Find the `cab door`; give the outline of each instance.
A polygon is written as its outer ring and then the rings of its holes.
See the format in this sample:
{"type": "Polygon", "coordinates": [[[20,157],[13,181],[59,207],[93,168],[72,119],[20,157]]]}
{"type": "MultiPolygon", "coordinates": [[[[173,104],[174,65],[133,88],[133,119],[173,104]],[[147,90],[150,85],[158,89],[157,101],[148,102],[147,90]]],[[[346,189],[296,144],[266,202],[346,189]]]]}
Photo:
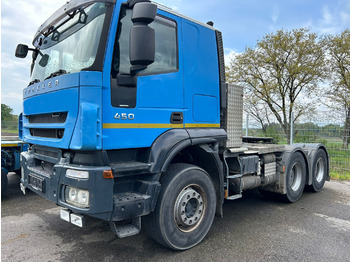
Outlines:
{"type": "MultiPolygon", "coordinates": [[[[149,25],[155,30],[156,43],[155,48],[155,61],[144,70],[138,73],[136,79],[136,87],[118,85],[118,77],[130,74],[129,45],[129,36],[132,25],[131,16],[133,11],[122,6],[113,46],[113,52],[110,56],[110,74],[107,81],[105,73],[104,81],[108,87],[103,90],[103,149],[110,149],[135,148],[150,147],[159,135],[172,128],[183,128],[184,95],[183,86],[183,74],[181,68],[182,57],[179,51],[181,39],[179,18],[159,9],[155,21],[149,25]]],[[[105,63],[109,63],[107,57],[105,63]]]]}

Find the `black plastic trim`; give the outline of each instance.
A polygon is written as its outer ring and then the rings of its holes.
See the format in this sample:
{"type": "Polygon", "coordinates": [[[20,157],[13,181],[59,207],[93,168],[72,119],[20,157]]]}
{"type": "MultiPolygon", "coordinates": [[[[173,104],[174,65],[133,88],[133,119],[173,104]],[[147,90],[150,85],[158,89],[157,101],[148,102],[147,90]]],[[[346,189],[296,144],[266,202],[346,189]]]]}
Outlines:
{"type": "Polygon", "coordinates": [[[150,172],[155,173],[161,172],[165,172],[170,164],[172,160],[179,152],[187,147],[195,145],[204,144],[209,144],[219,142],[227,139],[227,135],[226,131],[222,129],[208,128],[203,128],[199,129],[173,129],[166,132],[157,138],[153,144],[151,148],[150,154],[149,163],[151,163],[150,172]]]}
{"type": "Polygon", "coordinates": [[[183,122],[183,112],[172,112],[171,116],[170,121],[172,124],[182,124],[183,122]]]}
{"type": "Polygon", "coordinates": [[[151,163],[150,171],[153,173],[163,172],[165,163],[174,156],[182,149],[186,147],[191,145],[190,138],[188,132],[184,129],[173,129],[164,133],[157,138],[154,142],[151,148],[149,159],[149,163],[151,163]]]}
{"type": "Polygon", "coordinates": [[[206,139],[210,140],[214,139],[215,141],[219,141],[227,139],[227,134],[225,130],[224,129],[212,128],[192,128],[190,129],[186,129],[189,135],[192,140],[199,139],[206,139]]]}
{"type": "Polygon", "coordinates": [[[220,82],[223,83],[227,82],[226,81],[225,72],[225,64],[224,55],[223,40],[221,31],[215,30],[216,35],[217,49],[218,53],[219,69],[220,82]]]}

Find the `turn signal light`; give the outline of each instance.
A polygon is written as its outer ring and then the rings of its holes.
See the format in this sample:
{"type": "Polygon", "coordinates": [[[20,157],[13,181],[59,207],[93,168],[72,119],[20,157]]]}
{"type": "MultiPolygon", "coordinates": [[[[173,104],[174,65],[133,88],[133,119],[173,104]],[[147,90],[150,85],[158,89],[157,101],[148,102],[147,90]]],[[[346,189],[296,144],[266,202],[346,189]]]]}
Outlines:
{"type": "Polygon", "coordinates": [[[113,170],[104,170],[103,175],[104,178],[107,179],[113,179],[114,177],[112,171],[113,170]]]}

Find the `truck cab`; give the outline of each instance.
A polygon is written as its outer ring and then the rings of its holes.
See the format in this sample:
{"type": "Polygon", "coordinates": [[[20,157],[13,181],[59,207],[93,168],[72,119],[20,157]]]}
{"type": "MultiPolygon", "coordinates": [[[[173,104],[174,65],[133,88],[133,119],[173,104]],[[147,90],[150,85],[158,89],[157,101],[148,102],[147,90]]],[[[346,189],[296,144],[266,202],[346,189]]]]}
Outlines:
{"type": "MultiPolygon", "coordinates": [[[[91,216],[109,221],[132,220],[133,228],[138,228],[139,218],[154,210],[160,190],[159,176],[182,157],[180,153],[185,147],[202,152],[209,150],[209,155],[218,150],[218,143],[228,137],[220,122],[220,94],[224,81],[223,52],[221,34],[211,26],[185,17],[166,7],[145,1],[90,1],[72,0],[51,16],[38,30],[33,39],[34,49],[20,44],[15,52],[18,57],[25,56],[29,49],[33,55],[31,82],[23,90],[23,113],[20,118],[20,138],[31,145],[29,151],[22,154],[22,177],[21,181],[23,192],[27,188],[65,208],[70,213],[64,217],[71,222],[71,213],[91,216]],[[208,142],[216,148],[203,149],[198,146],[208,142]]],[[[222,165],[216,158],[210,159],[218,170],[222,170],[222,165]]],[[[223,201],[222,192],[218,192],[218,202],[223,201]]],[[[79,225],[84,224],[81,218],[79,225]]]]}

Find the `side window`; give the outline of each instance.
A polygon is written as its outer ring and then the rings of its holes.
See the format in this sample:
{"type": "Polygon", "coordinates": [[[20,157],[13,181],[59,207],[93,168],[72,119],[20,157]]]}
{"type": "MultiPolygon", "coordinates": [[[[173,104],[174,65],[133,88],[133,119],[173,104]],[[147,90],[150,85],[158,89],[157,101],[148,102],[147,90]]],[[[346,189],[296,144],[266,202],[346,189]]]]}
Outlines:
{"type": "Polygon", "coordinates": [[[145,75],[161,73],[173,72],[178,69],[177,54],[177,35],[176,24],[174,21],[170,20],[157,16],[154,22],[149,26],[155,29],[156,46],[155,47],[155,61],[143,71],[142,70],[141,75],[145,75]]]}
{"type": "MultiPolygon", "coordinates": [[[[139,74],[141,75],[146,75],[166,73],[173,72],[178,70],[177,32],[177,27],[175,22],[171,20],[158,16],[156,16],[156,20],[149,25],[155,30],[156,45],[155,48],[155,61],[146,69],[139,74]]],[[[128,74],[131,66],[129,59],[129,36],[130,30],[133,24],[131,20],[132,10],[128,9],[124,9],[122,12],[115,45],[112,63],[112,77],[116,77],[118,73],[128,74]]]]}

